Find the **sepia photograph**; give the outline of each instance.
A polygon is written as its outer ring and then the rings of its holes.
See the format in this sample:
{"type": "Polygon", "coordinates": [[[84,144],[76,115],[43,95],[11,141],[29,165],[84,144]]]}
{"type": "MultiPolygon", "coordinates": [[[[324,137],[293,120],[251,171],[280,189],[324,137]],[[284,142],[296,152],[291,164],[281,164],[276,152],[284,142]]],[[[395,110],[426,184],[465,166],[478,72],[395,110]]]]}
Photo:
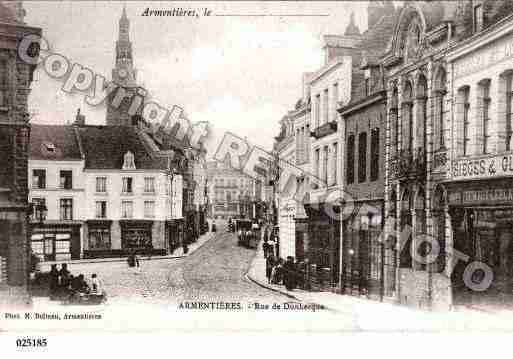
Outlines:
{"type": "Polygon", "coordinates": [[[456,0],[452,1],[201,1],[179,2],[125,1],[0,1],[0,334],[13,334],[12,348],[45,349],[52,335],[64,332],[79,335],[109,333],[327,333],[347,335],[358,333],[513,333],[513,2],[509,0],[456,0]]]}

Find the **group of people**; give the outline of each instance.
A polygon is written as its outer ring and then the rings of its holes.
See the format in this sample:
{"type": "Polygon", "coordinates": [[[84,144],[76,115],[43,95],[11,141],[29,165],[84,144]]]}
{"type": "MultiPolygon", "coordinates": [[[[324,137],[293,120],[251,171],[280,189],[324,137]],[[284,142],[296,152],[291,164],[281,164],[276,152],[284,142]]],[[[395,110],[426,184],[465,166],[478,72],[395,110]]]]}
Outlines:
{"type": "Polygon", "coordinates": [[[269,284],[283,284],[287,290],[292,290],[296,288],[300,279],[294,259],[292,256],[288,256],[286,261],[282,258],[278,258],[273,255],[275,254],[269,254],[266,259],[266,276],[269,284]]]}
{"type": "Polygon", "coordinates": [[[86,280],[84,275],[80,274],[75,276],[69,271],[66,263],[63,263],[59,271],[56,264],[52,264],[51,269],[48,275],[49,279],[49,285],[50,299],[55,300],[61,300],[69,302],[79,302],[86,301],[92,304],[100,304],[106,300],[106,294],[101,281],[95,273],[92,274],[89,283],[86,280]]]}

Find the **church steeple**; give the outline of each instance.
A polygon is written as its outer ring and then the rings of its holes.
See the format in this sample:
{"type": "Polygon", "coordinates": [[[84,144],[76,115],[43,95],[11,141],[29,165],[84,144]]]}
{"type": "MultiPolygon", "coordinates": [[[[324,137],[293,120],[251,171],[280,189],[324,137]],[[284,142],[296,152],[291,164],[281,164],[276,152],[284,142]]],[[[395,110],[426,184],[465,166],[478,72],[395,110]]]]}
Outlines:
{"type": "Polygon", "coordinates": [[[125,6],[124,5],[121,17],[119,20],[119,28],[118,39],[116,43],[116,50],[115,67],[112,74],[113,81],[120,85],[130,87],[135,86],[136,76],[136,71],[134,67],[133,61],[132,44],[129,37],[130,22],[127,15],[125,6]]]}
{"type": "Polygon", "coordinates": [[[106,125],[120,125],[131,126],[133,123],[133,116],[137,115],[141,116],[141,106],[132,110],[131,106],[132,100],[140,88],[136,82],[136,71],[133,61],[133,57],[132,44],[129,37],[130,23],[125,6],[123,8],[122,13],[119,19],[119,26],[118,35],[115,47],[115,63],[112,72],[112,81],[121,88],[109,94],[106,118],[106,125]],[[118,100],[117,93],[123,91],[122,101],[118,100]]]}

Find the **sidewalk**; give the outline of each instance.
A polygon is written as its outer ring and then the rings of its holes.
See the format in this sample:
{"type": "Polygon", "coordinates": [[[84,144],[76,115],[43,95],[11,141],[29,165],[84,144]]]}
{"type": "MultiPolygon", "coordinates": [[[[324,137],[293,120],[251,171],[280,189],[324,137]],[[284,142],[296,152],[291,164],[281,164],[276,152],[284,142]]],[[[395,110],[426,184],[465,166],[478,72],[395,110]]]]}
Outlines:
{"type": "MultiPolygon", "coordinates": [[[[181,258],[189,256],[211,239],[215,233],[211,232],[208,232],[203,235],[199,237],[197,241],[193,243],[188,246],[189,250],[187,254],[183,254],[183,248],[181,247],[174,251],[173,255],[157,256],[139,256],[139,260],[157,260],[166,259],[181,258]]],[[[127,257],[117,257],[113,258],[108,258],[86,259],[75,260],[53,261],[47,261],[41,263],[41,272],[49,271],[52,264],[57,264],[58,266],[63,263],[72,264],[98,263],[107,262],[123,262],[127,260],[127,257]]]]}
{"type": "Polygon", "coordinates": [[[290,298],[304,303],[321,305],[335,314],[351,317],[358,328],[367,331],[414,331],[418,332],[445,331],[513,331],[513,312],[492,313],[480,312],[468,309],[463,309],[444,312],[429,312],[395,304],[380,302],[374,300],[327,292],[311,292],[299,289],[289,291],[282,285],[268,284],[265,274],[265,268],[266,264],[262,248],[263,241],[260,241],[255,257],[246,275],[248,279],[260,286],[282,294],[290,298]]]}

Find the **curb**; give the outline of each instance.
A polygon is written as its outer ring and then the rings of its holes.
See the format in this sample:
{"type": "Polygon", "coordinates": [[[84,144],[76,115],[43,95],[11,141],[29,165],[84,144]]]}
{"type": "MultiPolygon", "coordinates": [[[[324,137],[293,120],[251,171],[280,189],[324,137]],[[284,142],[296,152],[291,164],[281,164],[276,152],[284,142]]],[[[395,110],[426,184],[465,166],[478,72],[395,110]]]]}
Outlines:
{"type": "Polygon", "coordinates": [[[274,292],[279,293],[288,297],[296,300],[301,301],[302,300],[293,295],[281,290],[271,287],[251,277],[248,272],[243,276],[247,279],[257,285],[268,290],[270,290],[274,292]]]}
{"type": "MultiPolygon", "coordinates": [[[[59,264],[66,263],[70,265],[77,264],[105,263],[123,262],[127,260],[128,257],[115,257],[111,258],[104,258],[92,259],[90,260],[86,259],[63,261],[53,261],[43,262],[42,265],[46,266],[50,266],[53,264],[59,264]]],[[[211,240],[215,236],[211,235],[211,237],[207,239],[193,250],[184,255],[170,256],[171,255],[159,256],[151,256],[139,257],[139,260],[149,261],[152,260],[177,259],[189,257],[191,255],[211,240]]]]}

